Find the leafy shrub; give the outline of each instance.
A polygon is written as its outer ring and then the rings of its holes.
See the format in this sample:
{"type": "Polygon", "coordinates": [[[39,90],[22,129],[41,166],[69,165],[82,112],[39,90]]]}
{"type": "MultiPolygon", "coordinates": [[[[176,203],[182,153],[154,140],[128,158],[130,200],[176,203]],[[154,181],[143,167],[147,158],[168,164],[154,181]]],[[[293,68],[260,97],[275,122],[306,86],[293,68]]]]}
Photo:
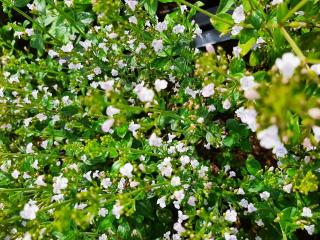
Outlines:
{"type": "Polygon", "coordinates": [[[320,51],[320,3],[316,0],[288,1],[222,0],[215,15],[200,8],[201,3],[192,4],[183,0],[177,0],[176,9],[160,20],[156,15],[159,3],[175,2],[168,0],[85,1],[1,0],[3,8],[1,17],[0,122],[0,213],[1,239],[224,239],[306,239],[319,236],[319,179],[320,103],[319,99],[320,51]],[[192,19],[198,10],[209,16],[215,29],[239,41],[231,53],[220,47],[207,46],[207,53],[194,48],[194,38],[202,32],[192,19]]]}

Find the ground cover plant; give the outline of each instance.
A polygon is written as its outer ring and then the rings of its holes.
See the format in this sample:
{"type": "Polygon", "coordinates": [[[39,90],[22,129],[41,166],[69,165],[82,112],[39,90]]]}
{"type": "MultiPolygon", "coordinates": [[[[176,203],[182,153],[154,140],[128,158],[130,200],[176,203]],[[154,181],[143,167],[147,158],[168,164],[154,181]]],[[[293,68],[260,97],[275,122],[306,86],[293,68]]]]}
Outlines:
{"type": "Polygon", "coordinates": [[[0,24],[0,239],[208,239],[319,239],[320,197],[318,186],[320,174],[319,148],[320,134],[320,2],[316,0],[221,0],[217,12],[213,14],[202,9],[201,2],[161,0],[64,0],[1,0],[0,24]],[[210,17],[213,27],[223,35],[228,34],[236,43],[231,53],[222,47],[208,45],[205,52],[195,48],[194,39],[202,33],[192,18],[199,11],[210,17]],[[161,17],[157,15],[158,7],[171,3],[175,10],[161,17]]]}

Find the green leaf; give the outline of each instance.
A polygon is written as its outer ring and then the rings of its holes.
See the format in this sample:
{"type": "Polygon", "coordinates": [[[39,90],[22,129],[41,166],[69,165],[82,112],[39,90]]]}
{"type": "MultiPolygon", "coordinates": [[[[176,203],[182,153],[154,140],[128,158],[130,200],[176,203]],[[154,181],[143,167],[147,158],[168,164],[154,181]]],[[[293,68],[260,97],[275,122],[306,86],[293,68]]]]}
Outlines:
{"type": "Polygon", "coordinates": [[[43,39],[41,35],[37,33],[38,34],[35,34],[31,37],[30,46],[33,48],[37,49],[39,55],[43,55],[41,54],[43,53],[45,48],[43,39]]]}
{"type": "Polygon", "coordinates": [[[239,58],[233,58],[230,63],[230,72],[231,74],[242,73],[245,69],[245,63],[243,59],[239,58]]]}
{"type": "Polygon", "coordinates": [[[149,14],[153,16],[156,14],[158,6],[158,1],[156,0],[144,0],[144,7],[149,14]]]}
{"type": "Polygon", "coordinates": [[[218,7],[217,12],[218,13],[224,13],[230,10],[230,9],[233,5],[235,1],[233,0],[221,0],[218,7]]]}
{"type": "Polygon", "coordinates": [[[297,218],[299,217],[299,213],[297,208],[293,207],[289,207],[281,211],[280,216],[280,221],[279,223],[282,231],[285,236],[289,236],[299,227],[296,223],[297,218]]]}
{"type": "Polygon", "coordinates": [[[15,6],[21,8],[19,7],[24,7],[32,0],[15,0],[14,3],[15,6]]]}
{"type": "Polygon", "coordinates": [[[239,44],[239,47],[242,49],[240,54],[242,55],[240,56],[244,56],[249,52],[256,42],[256,39],[255,38],[251,38],[251,39],[247,41],[247,42],[243,44],[239,44]]]}
{"type": "Polygon", "coordinates": [[[261,169],[261,165],[260,164],[254,157],[250,155],[247,159],[246,162],[246,167],[249,173],[255,176],[256,176],[258,171],[261,169]]]}
{"type": "Polygon", "coordinates": [[[216,16],[216,17],[210,19],[211,22],[215,29],[220,32],[225,33],[229,32],[229,31],[232,27],[234,24],[234,22],[231,15],[227,13],[218,13],[216,16]]]}
{"type": "Polygon", "coordinates": [[[260,57],[259,59],[259,55],[256,51],[252,51],[249,58],[249,65],[252,66],[256,66],[260,64],[261,62],[260,57]]]}
{"type": "Polygon", "coordinates": [[[130,228],[130,226],[128,222],[123,222],[118,226],[117,233],[118,233],[120,238],[118,239],[129,239],[130,233],[131,233],[130,228]]]}
{"type": "Polygon", "coordinates": [[[128,124],[124,124],[121,126],[116,128],[116,132],[117,134],[120,138],[124,138],[128,130],[128,124]]]}

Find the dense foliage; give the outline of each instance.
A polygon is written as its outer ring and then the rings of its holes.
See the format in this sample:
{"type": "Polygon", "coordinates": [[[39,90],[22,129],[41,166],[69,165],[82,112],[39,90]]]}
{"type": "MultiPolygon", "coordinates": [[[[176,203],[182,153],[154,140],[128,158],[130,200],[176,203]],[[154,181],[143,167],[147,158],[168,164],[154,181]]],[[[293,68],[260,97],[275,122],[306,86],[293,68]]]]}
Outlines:
{"type": "Polygon", "coordinates": [[[0,0],[2,4],[0,35],[0,238],[5,239],[212,239],[310,239],[319,237],[320,195],[318,188],[320,175],[319,146],[320,134],[320,2],[316,0],[221,0],[217,13],[213,14],[201,9],[201,1],[194,4],[181,0],[174,1],[166,0],[64,0],[0,0]],[[232,52],[208,44],[205,53],[194,47],[194,38],[202,32],[192,18],[199,11],[209,16],[214,28],[238,41],[232,52]],[[161,18],[157,17],[158,5],[176,1],[175,10],[161,18]]]}

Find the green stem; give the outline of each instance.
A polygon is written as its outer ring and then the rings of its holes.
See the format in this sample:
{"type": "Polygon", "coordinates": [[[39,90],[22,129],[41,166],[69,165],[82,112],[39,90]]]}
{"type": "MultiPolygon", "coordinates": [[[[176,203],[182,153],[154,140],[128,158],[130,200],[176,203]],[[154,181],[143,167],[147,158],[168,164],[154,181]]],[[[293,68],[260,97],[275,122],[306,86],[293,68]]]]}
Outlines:
{"type": "Polygon", "coordinates": [[[0,188],[0,193],[11,192],[33,192],[39,190],[36,188],[0,188]]]}
{"type": "Polygon", "coordinates": [[[305,5],[308,1],[309,0],[304,0],[300,1],[296,6],[295,4],[295,7],[290,10],[287,14],[281,21],[281,23],[283,23],[287,21],[292,15],[305,5]]]}
{"type": "Polygon", "coordinates": [[[286,31],[284,27],[280,27],[280,30],[287,41],[290,45],[297,56],[303,61],[305,61],[306,58],[299,47],[298,47],[296,43],[291,37],[287,31],[286,31]]]}

